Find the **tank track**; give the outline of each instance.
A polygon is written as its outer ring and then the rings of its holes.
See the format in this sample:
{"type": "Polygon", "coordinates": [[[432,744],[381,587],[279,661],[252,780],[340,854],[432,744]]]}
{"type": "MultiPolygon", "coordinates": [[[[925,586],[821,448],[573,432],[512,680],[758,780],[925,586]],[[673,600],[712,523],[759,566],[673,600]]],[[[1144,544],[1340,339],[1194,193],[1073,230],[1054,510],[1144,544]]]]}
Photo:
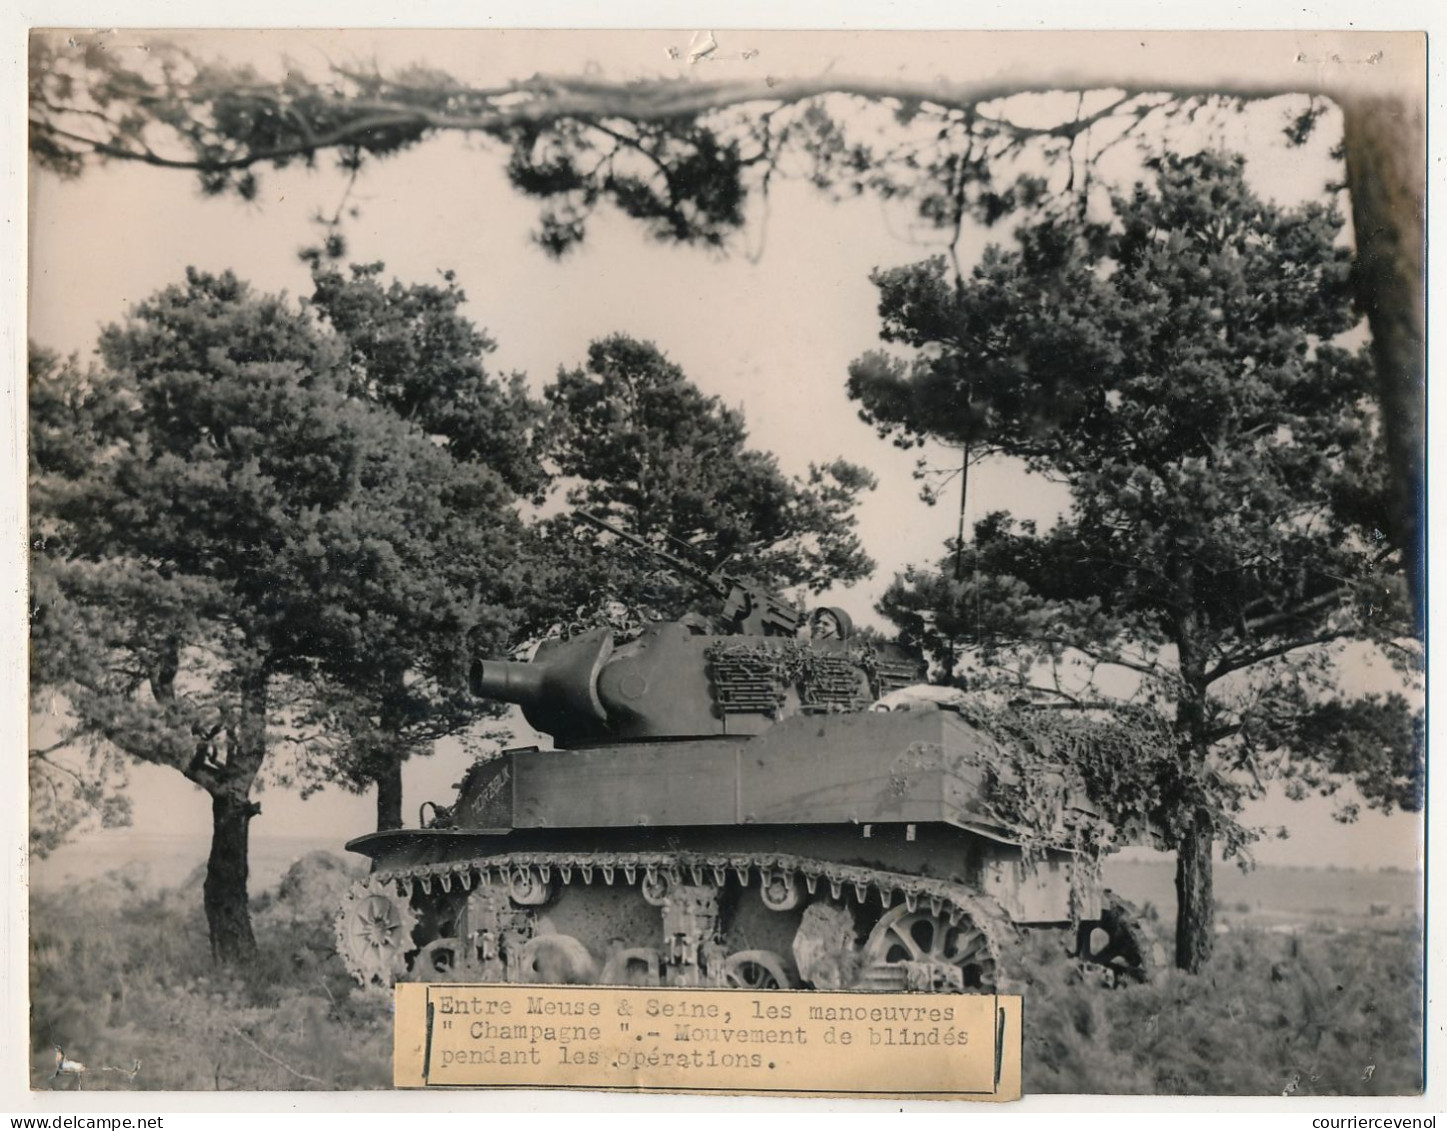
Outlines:
{"type": "MultiPolygon", "coordinates": [[[[682,961],[696,964],[698,981],[687,977],[671,984],[744,984],[720,973],[732,959],[722,959],[712,934],[716,920],[682,911],[669,928],[667,900],[650,898],[648,892],[714,892],[752,887],[768,909],[784,913],[804,907],[804,921],[814,918],[809,937],[848,939],[857,956],[839,963],[801,960],[797,938],[793,946],[801,982],[822,989],[888,989],[926,991],[996,988],[1000,946],[1015,928],[993,900],[957,882],[784,853],[681,851],[519,851],[471,858],[382,865],[352,893],[338,918],[339,948],[351,971],[362,982],[396,979],[423,977],[413,965],[421,959],[409,953],[404,973],[401,949],[419,920],[410,907],[436,898],[470,898],[469,893],[493,891],[525,912],[545,904],[549,893],[576,885],[639,888],[647,902],[665,910],[665,934],[682,925],[681,934],[699,953],[682,961]],[[358,947],[353,910],[361,901],[394,891],[402,900],[383,916],[393,927],[392,952],[379,955],[370,943],[358,947]],[[855,913],[874,928],[862,945],[852,936],[855,913]]],[[[752,951],[772,974],[761,988],[786,984],[770,951],[752,951]]],[[[421,946],[461,946],[441,938],[421,946]]],[[[507,980],[516,980],[516,970],[509,965],[507,980]]]]}
{"type": "Polygon", "coordinates": [[[863,905],[872,893],[886,911],[897,899],[913,911],[923,901],[935,915],[946,914],[954,926],[962,915],[1005,919],[993,901],[957,883],[786,854],[671,852],[595,853],[533,852],[511,853],[461,862],[442,862],[375,870],[373,880],[397,884],[401,895],[410,896],[414,884],[430,895],[435,882],[443,893],[452,891],[454,882],[467,892],[474,884],[506,883],[520,872],[534,870],[545,884],[555,870],[564,884],[571,883],[575,872],[588,884],[598,875],[611,887],[620,875],[629,887],[637,883],[640,874],[652,882],[661,876],[673,882],[714,883],[722,887],[731,873],[744,888],[757,871],[761,881],[779,874],[801,878],[808,895],[814,895],[822,882],[836,901],[849,889],[863,905]]]}

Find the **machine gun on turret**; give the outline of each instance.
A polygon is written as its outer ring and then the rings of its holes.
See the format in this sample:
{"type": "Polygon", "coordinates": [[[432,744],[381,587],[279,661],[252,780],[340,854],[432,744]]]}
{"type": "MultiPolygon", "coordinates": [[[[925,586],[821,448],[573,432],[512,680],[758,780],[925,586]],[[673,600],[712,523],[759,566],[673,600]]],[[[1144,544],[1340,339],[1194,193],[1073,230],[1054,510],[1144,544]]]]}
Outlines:
{"type": "Polygon", "coordinates": [[[675,573],[695,583],[723,601],[721,616],[729,635],[795,636],[798,630],[801,614],[792,604],[766,586],[724,571],[723,565],[709,571],[653,545],[646,540],[586,510],[578,510],[574,513],[589,524],[649,553],[675,573]]]}

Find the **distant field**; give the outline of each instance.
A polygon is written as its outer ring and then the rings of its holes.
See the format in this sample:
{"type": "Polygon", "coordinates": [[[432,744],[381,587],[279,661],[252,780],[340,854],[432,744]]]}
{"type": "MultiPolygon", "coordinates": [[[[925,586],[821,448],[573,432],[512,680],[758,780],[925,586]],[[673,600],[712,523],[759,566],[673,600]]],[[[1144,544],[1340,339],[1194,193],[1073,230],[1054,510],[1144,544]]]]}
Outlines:
{"type": "MultiPolygon", "coordinates": [[[[1406,872],[1379,872],[1263,866],[1246,873],[1234,865],[1218,865],[1213,876],[1219,922],[1228,927],[1245,923],[1257,927],[1291,927],[1305,924],[1395,927],[1419,915],[1422,906],[1420,877],[1406,872]]],[[[1107,885],[1138,908],[1152,904],[1164,922],[1172,922],[1175,912],[1174,869],[1170,862],[1137,862],[1110,860],[1105,869],[1107,885]]]]}
{"type": "MultiPolygon", "coordinates": [[[[53,890],[94,879],[101,873],[119,869],[145,875],[149,884],[163,888],[177,886],[206,861],[210,845],[204,838],[142,833],[132,829],[105,830],[76,843],[65,845],[47,859],[31,861],[30,880],[38,890],[53,890]]],[[[298,837],[253,837],[249,859],[252,891],[255,895],[275,886],[293,863],[312,852],[327,851],[344,855],[345,835],[298,837]]]]}

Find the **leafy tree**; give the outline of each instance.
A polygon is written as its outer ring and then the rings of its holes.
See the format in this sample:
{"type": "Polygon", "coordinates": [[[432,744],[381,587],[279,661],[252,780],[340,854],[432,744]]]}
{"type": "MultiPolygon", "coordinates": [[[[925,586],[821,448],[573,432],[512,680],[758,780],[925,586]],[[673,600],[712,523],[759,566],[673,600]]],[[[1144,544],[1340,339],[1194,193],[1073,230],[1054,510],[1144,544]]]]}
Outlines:
{"type": "MultiPolygon", "coordinates": [[[[479,709],[459,675],[463,647],[497,651],[511,628],[510,606],[525,587],[517,570],[509,579],[495,573],[483,584],[475,571],[486,561],[496,561],[497,542],[470,528],[476,518],[460,513],[454,525],[438,530],[436,543],[399,588],[387,596],[393,610],[363,619],[366,648],[328,656],[315,704],[322,716],[351,736],[343,757],[309,764],[311,768],[354,788],[376,787],[378,829],[402,826],[402,766],[416,752],[472,726],[479,709]]],[[[493,472],[512,493],[538,497],[545,479],[539,456],[541,413],[518,373],[503,381],[489,374],[483,363],[496,344],[460,312],[466,297],[451,272],[443,272],[440,284],[382,284],[383,264],[355,265],[346,273],[314,254],[311,308],[337,336],[343,357],[343,391],[415,425],[458,465],[493,472]]],[[[515,522],[503,522],[500,529],[517,531],[515,522]]]]}
{"type": "Polygon", "coordinates": [[[1212,950],[1212,845],[1240,849],[1244,835],[1232,818],[1243,796],[1272,769],[1323,789],[1348,776],[1372,803],[1416,809],[1422,802],[1420,728],[1403,697],[1347,700],[1335,682],[1334,645],[1369,641],[1413,663],[1399,643],[1412,626],[1381,458],[1382,435],[1370,360],[1336,343],[1352,326],[1349,252],[1337,242],[1342,219],[1325,204],[1286,210],[1256,197],[1234,155],[1160,158],[1152,181],[1113,197],[1111,219],[1096,223],[1075,210],[1043,212],[1018,229],[1016,247],[991,247],[968,277],[955,281],[941,258],[877,274],[884,339],[907,349],[909,358],[873,352],[852,365],[849,386],[867,419],[904,442],[931,436],[1016,457],[1070,490],[1071,513],[1047,532],[997,513],[980,522],[956,566],[897,579],[882,608],[902,629],[952,664],[954,642],[967,644],[979,664],[1028,689],[1074,660],[1085,671],[1038,688],[1058,706],[1091,707],[1103,702],[1097,668],[1128,672],[1137,682],[1132,701],[1163,710],[1174,730],[1174,753],[1149,769],[1158,781],[1146,808],[1177,857],[1177,962],[1195,971],[1212,950]]]}
{"type": "Polygon", "coordinates": [[[384,263],[354,265],[345,273],[312,251],[314,290],[308,305],[344,341],[348,393],[387,408],[439,440],[456,459],[490,467],[516,495],[537,499],[546,479],[540,461],[540,407],[527,395],[525,375],[514,373],[502,379],[489,373],[484,363],[497,344],[460,311],[467,300],[452,271],[442,271],[440,284],[383,284],[384,263]]]}
{"type": "Polygon", "coordinates": [[[48,472],[68,477],[85,475],[95,456],[95,433],[106,429],[124,412],[120,400],[86,382],[74,357],[66,359],[51,351],[32,347],[28,361],[30,400],[29,477],[32,504],[30,673],[32,734],[28,755],[30,851],[37,857],[46,857],[80,827],[97,818],[103,826],[124,825],[130,817],[125,758],[112,745],[99,743],[77,752],[75,729],[68,725],[57,689],[70,680],[94,678],[99,658],[88,642],[100,637],[105,618],[96,610],[62,601],[50,552],[61,528],[37,508],[36,487],[48,472]]]}
{"type": "MultiPolygon", "coordinates": [[[[235,277],[190,271],[185,284],[162,290],[100,336],[100,367],[42,366],[31,391],[33,434],[32,504],[35,679],[65,699],[71,726],[68,738],[177,770],[212,798],[213,834],[203,895],[213,951],[223,962],[245,959],[254,949],[247,899],[249,821],[260,811],[253,795],[273,749],[286,745],[301,762],[326,755],[328,737],[303,734],[317,679],[335,668],[336,657],[362,656],[392,629],[403,633],[421,615],[454,632],[457,670],[469,626],[488,626],[500,603],[491,579],[509,577],[518,527],[505,483],[481,464],[460,464],[417,427],[348,393],[349,371],[333,338],[279,298],[255,295],[235,277]],[[467,600],[426,584],[466,561],[471,573],[467,600]]],[[[440,657],[420,677],[444,678],[440,657]]]]}
{"type": "MultiPolygon", "coordinates": [[[[1415,74],[1383,84],[1388,68],[1341,67],[1312,76],[1239,74],[1230,60],[1206,53],[1186,66],[1129,62],[1109,51],[1098,64],[1077,59],[1066,76],[1044,64],[1000,78],[920,81],[824,75],[716,81],[609,82],[596,76],[546,76],[481,88],[440,71],[416,66],[396,74],[337,66],[316,80],[291,66],[280,81],[269,81],[249,67],[202,59],[158,40],[136,62],[97,36],[35,34],[30,45],[30,149],[37,163],[63,176],[77,176],[92,161],[127,161],[196,172],[204,191],[257,199],[260,171],[332,155],[348,177],[442,133],[459,132],[496,141],[506,149],[511,184],[544,204],[536,241],[553,255],[579,244],[599,204],[611,203],[659,239],[721,247],[742,227],[749,196],[766,195],[773,177],[799,171],[826,190],[911,198],[925,220],[957,231],[966,216],[993,223],[1035,192],[1005,174],[1012,162],[1054,169],[1056,189],[1083,200],[1104,190],[1099,158],[1125,140],[1228,114],[1253,101],[1295,94],[1283,132],[1293,145],[1308,137],[1332,97],[1341,107],[1355,234],[1362,253],[1356,278],[1357,299],[1370,318],[1391,471],[1391,501],[1417,609],[1422,598],[1421,520],[1425,438],[1425,299],[1422,252],[1425,193],[1425,112],[1415,74]],[[858,137],[844,124],[864,106],[896,121],[882,141],[858,137]],[[1063,111],[1042,118],[1040,94],[1062,94],[1063,111]]],[[[344,245],[335,231],[328,241],[337,253],[344,245]]]]}
{"type": "MultiPolygon", "coordinates": [[[[596,79],[540,78],[483,91],[442,73],[418,70],[395,76],[339,69],[317,81],[295,72],[281,83],[162,48],[137,67],[85,36],[65,50],[57,36],[32,37],[31,150],[38,164],[64,175],[77,175],[92,161],[135,161],[198,172],[205,190],[256,197],[259,170],[334,154],[348,175],[439,133],[461,131],[495,138],[507,147],[513,184],[546,204],[539,241],[552,252],[575,245],[599,202],[612,201],[660,238],[722,245],[746,215],[741,202],[786,169],[785,154],[803,154],[806,173],[828,188],[913,195],[927,219],[956,226],[965,215],[992,220],[1029,201],[1029,188],[995,175],[1001,161],[1029,151],[1068,171],[1067,190],[1101,182],[1090,175],[1107,125],[1112,142],[1157,126],[1165,114],[1183,118],[1298,88],[1297,82],[1203,77],[1197,66],[1177,75],[1083,71],[1068,84],[1056,73],[1022,73],[1006,82],[859,81],[841,75],[782,81],[615,84],[596,79]],[[948,145],[871,148],[850,137],[828,101],[850,98],[882,106],[948,145]],[[1094,107],[1046,124],[1012,116],[1010,95],[1066,89],[1092,98],[1118,90],[1094,107]]],[[[1358,245],[1357,299],[1371,321],[1385,445],[1392,472],[1390,518],[1372,524],[1403,554],[1408,583],[1418,582],[1423,455],[1424,325],[1421,249],[1424,172],[1421,106],[1412,94],[1366,91],[1347,80],[1321,88],[1344,108],[1346,162],[1358,245]]],[[[1343,475],[1337,489],[1370,510],[1383,496],[1343,475]]],[[[1291,141],[1303,137],[1320,110],[1315,102],[1287,125],[1291,141]]],[[[1372,465],[1360,444],[1342,462],[1372,465]]],[[[1336,514],[1347,516],[1346,499],[1336,500],[1336,514]]]]}
{"type": "MultiPolygon", "coordinates": [[[[772,456],[749,448],[742,415],[700,391],[655,345],[619,335],[591,344],[585,367],[562,371],[543,393],[550,408],[550,453],[573,506],[586,508],[665,549],[707,567],[727,560],[730,568],[780,589],[802,586],[814,591],[866,577],[873,567],[854,530],[853,510],[860,492],[875,486],[869,472],[842,459],[812,470],[803,482],[783,475],[772,456]]],[[[542,525],[537,554],[554,563],[547,616],[563,594],[562,607],[586,606],[607,595],[659,615],[675,615],[700,603],[696,588],[647,557],[600,547],[595,530],[579,530],[568,515],[542,525]]]]}

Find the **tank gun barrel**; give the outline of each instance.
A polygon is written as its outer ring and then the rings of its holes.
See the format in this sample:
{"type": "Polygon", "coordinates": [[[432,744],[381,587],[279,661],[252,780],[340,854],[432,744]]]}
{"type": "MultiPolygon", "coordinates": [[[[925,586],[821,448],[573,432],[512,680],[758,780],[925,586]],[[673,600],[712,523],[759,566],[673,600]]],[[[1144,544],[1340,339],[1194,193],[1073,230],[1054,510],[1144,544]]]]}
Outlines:
{"type": "Polygon", "coordinates": [[[644,539],[588,511],[579,509],[575,513],[590,524],[648,552],[682,576],[688,577],[724,601],[722,616],[734,633],[768,635],[794,635],[800,618],[798,611],[786,600],[763,585],[745,580],[717,569],[709,573],[685,559],[653,546],[644,539]]]}
{"type": "Polygon", "coordinates": [[[470,680],[472,693],[479,697],[517,704],[528,704],[538,701],[545,692],[545,678],[547,671],[545,666],[511,661],[489,660],[478,660],[473,663],[470,680]]]}
{"type": "Polygon", "coordinates": [[[579,636],[568,642],[547,642],[530,663],[476,659],[471,666],[469,683],[472,693],[480,697],[520,705],[531,726],[553,735],[608,722],[608,713],[598,694],[598,675],[613,650],[612,635],[601,628],[579,636]]]}

